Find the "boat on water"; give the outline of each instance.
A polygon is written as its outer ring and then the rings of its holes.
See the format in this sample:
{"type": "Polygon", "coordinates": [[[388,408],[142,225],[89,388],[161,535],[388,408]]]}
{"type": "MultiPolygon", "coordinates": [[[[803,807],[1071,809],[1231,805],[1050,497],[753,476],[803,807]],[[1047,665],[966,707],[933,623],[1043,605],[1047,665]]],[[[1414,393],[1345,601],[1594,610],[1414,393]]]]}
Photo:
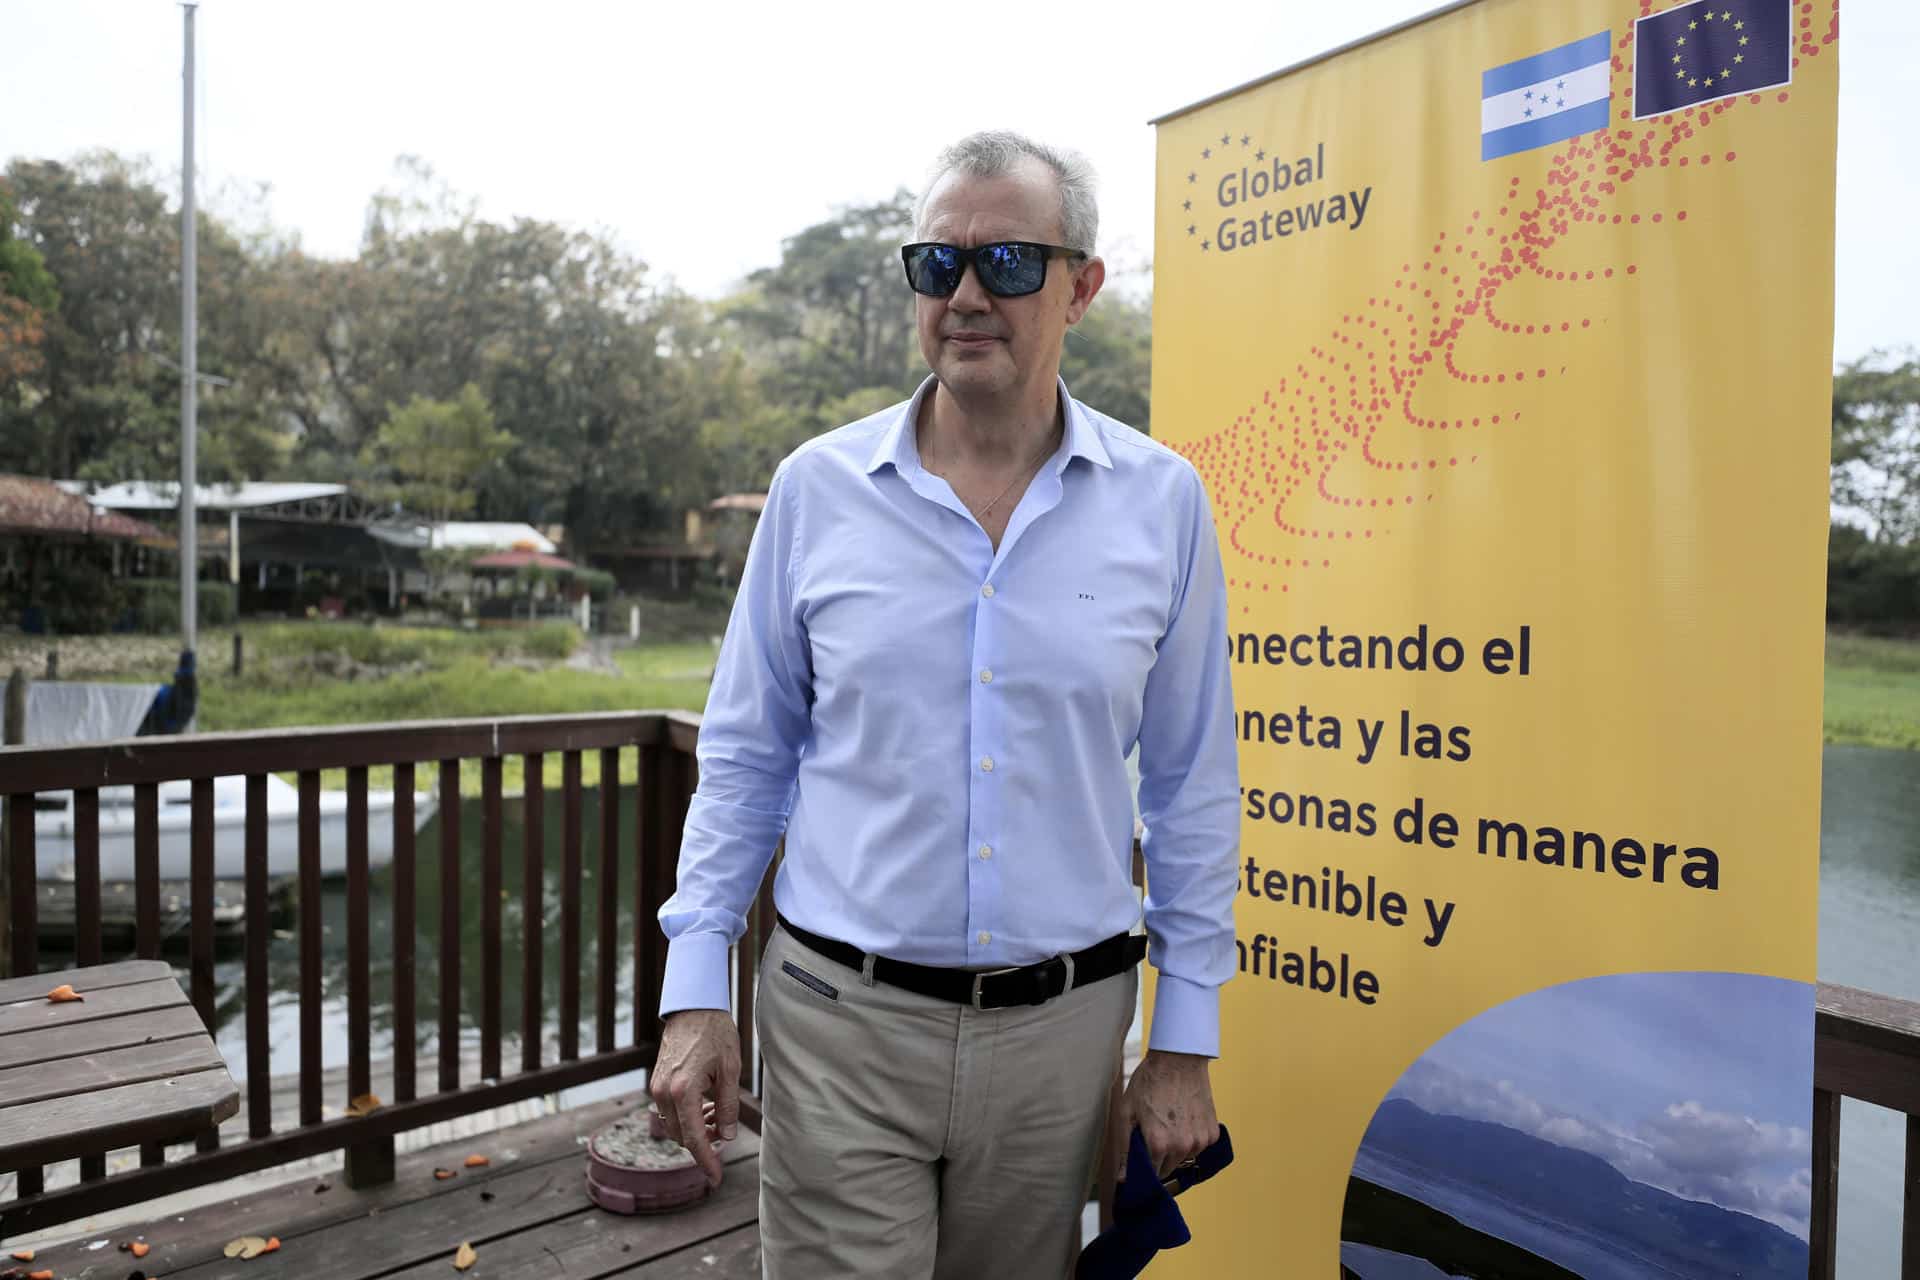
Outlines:
{"type": "MultiPolygon", "coordinates": [[[[35,797],[35,847],[37,874],[43,879],[74,879],[75,817],[73,792],[43,792],[35,797]]],[[[98,812],[100,877],[104,881],[132,881],[135,877],[134,848],[135,810],[133,787],[101,787],[98,812]]],[[[234,774],[213,779],[214,878],[239,879],[245,876],[246,777],[234,774]]],[[[158,843],[160,880],[186,880],[191,874],[191,782],[182,780],[158,783],[158,843]]],[[[267,875],[295,875],[299,870],[298,788],[269,773],[266,783],[267,875]]],[[[347,794],[343,791],[322,791],[318,811],[321,876],[343,876],[347,869],[347,794]]],[[[394,854],[393,791],[367,791],[367,853],[369,870],[387,866],[394,854]]],[[[414,793],[413,825],[416,831],[436,813],[437,797],[431,793],[414,793]]]]}

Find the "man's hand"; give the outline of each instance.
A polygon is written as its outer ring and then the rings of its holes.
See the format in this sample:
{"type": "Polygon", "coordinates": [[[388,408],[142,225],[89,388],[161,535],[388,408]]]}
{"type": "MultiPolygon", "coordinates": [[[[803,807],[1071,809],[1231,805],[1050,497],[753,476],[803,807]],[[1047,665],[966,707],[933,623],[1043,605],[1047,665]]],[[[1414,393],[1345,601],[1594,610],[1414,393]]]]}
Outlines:
{"type": "Polygon", "coordinates": [[[1116,1176],[1120,1181],[1126,1178],[1127,1149],[1133,1127],[1139,1127],[1159,1177],[1166,1178],[1174,1168],[1198,1155],[1220,1137],[1208,1074],[1209,1057],[1150,1050],[1135,1070],[1121,1100],[1117,1125],[1116,1176]]]}
{"type": "Polygon", "coordinates": [[[737,1028],[727,1010],[688,1009],[669,1014],[664,1023],[660,1048],[649,1081],[649,1094],[669,1136],[694,1156],[713,1188],[721,1185],[722,1162],[710,1143],[716,1138],[728,1140],[735,1138],[739,1105],[738,1082],[741,1070],[741,1055],[737,1028]]]}

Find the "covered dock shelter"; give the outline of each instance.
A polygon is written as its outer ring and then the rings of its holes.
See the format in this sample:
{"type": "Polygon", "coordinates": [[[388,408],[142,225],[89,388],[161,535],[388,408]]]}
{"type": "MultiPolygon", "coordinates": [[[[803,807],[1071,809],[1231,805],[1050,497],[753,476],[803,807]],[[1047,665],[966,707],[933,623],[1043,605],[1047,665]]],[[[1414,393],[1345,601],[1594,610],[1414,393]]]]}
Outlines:
{"type": "MultiPolygon", "coordinates": [[[[528,524],[513,522],[429,522],[397,505],[373,503],[332,482],[248,482],[196,486],[195,507],[207,516],[199,542],[202,561],[224,563],[226,579],[235,586],[242,611],[295,613],[311,607],[323,610],[399,609],[407,593],[425,591],[428,582],[420,552],[443,549],[489,551],[522,548],[551,554],[558,550],[552,540],[528,524]],[[224,514],[224,530],[212,522],[224,514]]],[[[90,490],[83,482],[67,481],[61,487],[101,510],[164,519],[178,514],[179,484],[130,481],[90,490]]]]}

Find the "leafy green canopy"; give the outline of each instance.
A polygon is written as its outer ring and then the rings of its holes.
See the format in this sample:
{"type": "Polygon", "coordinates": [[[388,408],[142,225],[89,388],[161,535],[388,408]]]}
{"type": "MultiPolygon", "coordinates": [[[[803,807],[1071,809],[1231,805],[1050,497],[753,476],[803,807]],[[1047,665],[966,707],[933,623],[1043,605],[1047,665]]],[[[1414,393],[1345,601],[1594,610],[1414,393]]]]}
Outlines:
{"type": "MultiPolygon", "coordinates": [[[[924,374],[896,249],[910,234],[910,195],[841,208],[786,241],[780,258],[713,303],[661,283],[613,236],[534,219],[489,220],[410,158],[370,204],[361,246],[351,259],[315,258],[257,214],[257,196],[215,192],[199,216],[200,370],[221,379],[200,391],[199,467],[206,480],[297,479],[346,483],[428,514],[565,524],[576,555],[628,541],[677,537],[680,513],[725,492],[763,490],[778,460],[807,438],[905,398],[924,374]]],[[[102,152],[66,163],[16,158],[0,186],[0,338],[0,470],[105,481],[177,475],[180,336],[178,210],[151,169],[102,152]]],[[[1134,424],[1147,425],[1148,308],[1110,287],[1068,341],[1065,372],[1076,394],[1134,424]]]]}

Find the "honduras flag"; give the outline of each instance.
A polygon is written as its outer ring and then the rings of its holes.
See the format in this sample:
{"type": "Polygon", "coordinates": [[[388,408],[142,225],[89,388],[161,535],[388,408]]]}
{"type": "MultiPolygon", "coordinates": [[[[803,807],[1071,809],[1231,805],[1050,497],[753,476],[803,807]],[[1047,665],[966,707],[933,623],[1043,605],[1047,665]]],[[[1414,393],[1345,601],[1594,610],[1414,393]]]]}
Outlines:
{"type": "Polygon", "coordinates": [[[1603,31],[1587,38],[1484,71],[1482,94],[1482,161],[1552,144],[1609,126],[1611,54],[1610,33],[1603,31]]]}

